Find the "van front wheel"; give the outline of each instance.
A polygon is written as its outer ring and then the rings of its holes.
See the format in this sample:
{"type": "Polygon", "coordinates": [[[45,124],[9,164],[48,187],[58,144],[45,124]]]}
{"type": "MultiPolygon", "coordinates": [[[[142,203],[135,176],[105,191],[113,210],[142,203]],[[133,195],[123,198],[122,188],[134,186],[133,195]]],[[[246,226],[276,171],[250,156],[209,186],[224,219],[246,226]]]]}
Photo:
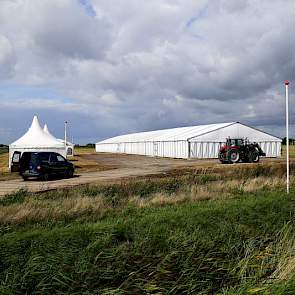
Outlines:
{"type": "Polygon", "coordinates": [[[49,174],[48,173],[44,173],[42,177],[43,181],[48,181],[49,179],[49,174]]]}
{"type": "Polygon", "coordinates": [[[65,174],[66,174],[66,178],[72,178],[74,173],[75,172],[71,169],[68,169],[65,174]]]}

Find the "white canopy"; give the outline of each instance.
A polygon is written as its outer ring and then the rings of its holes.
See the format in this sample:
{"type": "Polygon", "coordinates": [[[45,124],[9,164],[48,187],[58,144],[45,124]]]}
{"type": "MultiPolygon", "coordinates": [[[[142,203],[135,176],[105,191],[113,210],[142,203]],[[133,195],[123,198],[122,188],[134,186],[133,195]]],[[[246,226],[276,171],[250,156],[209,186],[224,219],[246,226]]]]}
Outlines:
{"type": "Polygon", "coordinates": [[[44,132],[39,123],[37,116],[34,116],[31,126],[25,134],[20,138],[11,144],[10,147],[15,148],[63,148],[64,146],[63,144],[52,135],[48,132],[44,132]]]}
{"type": "MultiPolygon", "coordinates": [[[[74,144],[68,141],[66,143],[66,150],[67,150],[66,154],[69,156],[73,156],[74,154],[74,144]]],[[[47,124],[45,124],[43,130],[45,133],[49,134],[49,135],[54,137],[50,132],[48,128],[47,124]]],[[[65,141],[64,139],[54,138],[56,139],[63,144],[63,146],[65,145],[65,141]]]]}
{"type": "Polygon", "coordinates": [[[52,137],[54,137],[56,139],[51,133],[48,128],[47,124],[45,124],[43,130],[44,132],[52,137]]]}
{"type": "Polygon", "coordinates": [[[9,146],[9,168],[11,165],[11,163],[14,152],[34,152],[49,151],[58,153],[66,157],[66,151],[64,143],[60,141],[51,134],[50,134],[47,127],[47,133],[42,129],[39,123],[37,116],[34,116],[31,126],[25,134],[9,146]]]}

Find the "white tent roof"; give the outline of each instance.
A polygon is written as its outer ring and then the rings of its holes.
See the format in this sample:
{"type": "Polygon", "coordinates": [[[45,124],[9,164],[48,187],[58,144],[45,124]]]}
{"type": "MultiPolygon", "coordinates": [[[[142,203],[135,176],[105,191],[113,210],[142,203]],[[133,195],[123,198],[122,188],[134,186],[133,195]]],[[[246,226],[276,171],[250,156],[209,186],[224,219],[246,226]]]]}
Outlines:
{"type": "MultiPolygon", "coordinates": [[[[45,124],[43,129],[45,133],[46,133],[54,137],[50,132],[48,128],[47,124],[45,124]]],[[[60,142],[64,143],[63,144],[63,146],[65,141],[64,139],[54,138],[56,139],[60,142]]],[[[67,145],[72,146],[74,146],[74,144],[68,141],[67,140],[67,145]]]]}
{"type": "Polygon", "coordinates": [[[45,132],[41,127],[38,120],[37,116],[34,116],[32,123],[30,127],[26,133],[20,138],[14,142],[10,145],[11,147],[24,148],[59,148],[63,147],[63,144],[59,141],[52,135],[48,132],[45,132]]]}
{"type": "Polygon", "coordinates": [[[96,144],[110,143],[131,142],[138,142],[161,141],[185,141],[206,135],[218,130],[223,129],[230,126],[239,125],[248,129],[252,130],[252,133],[259,134],[266,140],[281,141],[279,138],[268,134],[264,132],[237,122],[231,122],[227,123],[222,123],[196,126],[176,128],[145,132],[129,134],[118,136],[101,141],[96,144]]]}
{"type": "Polygon", "coordinates": [[[43,130],[44,132],[51,136],[55,138],[51,133],[48,128],[47,124],[45,124],[43,130]]]}

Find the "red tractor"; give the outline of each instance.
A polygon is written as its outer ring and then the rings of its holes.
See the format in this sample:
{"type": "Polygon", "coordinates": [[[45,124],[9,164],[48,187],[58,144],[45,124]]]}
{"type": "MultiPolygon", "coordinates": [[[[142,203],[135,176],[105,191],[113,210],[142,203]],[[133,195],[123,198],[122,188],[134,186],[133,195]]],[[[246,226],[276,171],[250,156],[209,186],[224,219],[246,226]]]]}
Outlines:
{"type": "Polygon", "coordinates": [[[221,163],[231,163],[246,162],[255,163],[259,162],[260,156],[265,156],[265,154],[262,150],[258,143],[254,142],[255,143],[251,143],[246,139],[235,139],[227,138],[226,143],[225,145],[221,146],[220,150],[219,151],[219,159],[221,163]]]}

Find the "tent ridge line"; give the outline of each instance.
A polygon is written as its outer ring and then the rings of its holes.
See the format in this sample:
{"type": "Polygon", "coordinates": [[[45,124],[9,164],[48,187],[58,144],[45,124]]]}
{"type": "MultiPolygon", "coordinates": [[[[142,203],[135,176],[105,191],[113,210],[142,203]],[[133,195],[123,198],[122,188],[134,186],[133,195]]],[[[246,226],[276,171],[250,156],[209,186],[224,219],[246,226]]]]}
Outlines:
{"type": "Polygon", "coordinates": [[[188,141],[192,140],[191,139],[199,137],[203,135],[208,134],[215,131],[231,126],[240,122],[231,122],[233,123],[228,123],[228,125],[217,128],[216,129],[205,132],[196,136],[191,137],[186,140],[188,141]]]}

